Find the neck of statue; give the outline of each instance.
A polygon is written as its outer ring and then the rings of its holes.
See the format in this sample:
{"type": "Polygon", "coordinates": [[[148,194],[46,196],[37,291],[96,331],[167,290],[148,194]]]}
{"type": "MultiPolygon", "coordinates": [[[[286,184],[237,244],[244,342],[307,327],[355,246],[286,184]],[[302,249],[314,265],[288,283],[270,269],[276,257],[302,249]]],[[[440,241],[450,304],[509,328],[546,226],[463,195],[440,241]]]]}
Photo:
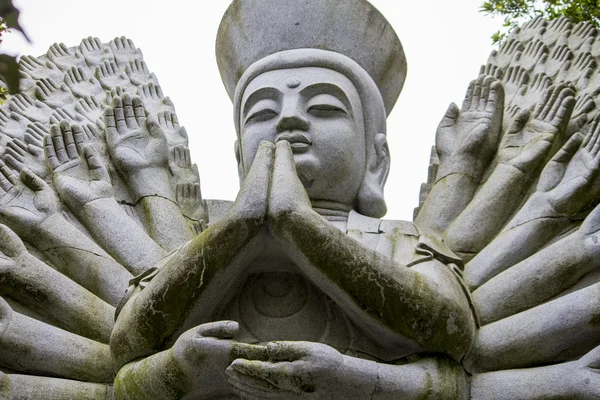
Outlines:
{"type": "Polygon", "coordinates": [[[344,232],[346,231],[348,216],[352,208],[351,206],[337,202],[328,201],[324,200],[310,200],[314,211],[321,215],[335,226],[344,232]]]}

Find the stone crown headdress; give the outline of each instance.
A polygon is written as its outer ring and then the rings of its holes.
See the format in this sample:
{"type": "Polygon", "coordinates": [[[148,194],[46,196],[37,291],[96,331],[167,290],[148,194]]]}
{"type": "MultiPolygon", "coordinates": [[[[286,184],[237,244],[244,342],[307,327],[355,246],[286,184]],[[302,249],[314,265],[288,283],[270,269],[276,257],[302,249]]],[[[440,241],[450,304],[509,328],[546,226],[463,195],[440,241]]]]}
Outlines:
{"type": "Polygon", "coordinates": [[[221,22],[217,36],[216,49],[217,60],[222,79],[229,95],[233,99],[236,91],[236,87],[241,77],[252,64],[272,54],[295,49],[318,49],[339,53],[352,59],[362,67],[374,81],[384,102],[386,113],[389,115],[402,89],[407,71],[406,59],[399,39],[391,26],[379,11],[365,0],[234,0],[226,12],[221,22]]]}

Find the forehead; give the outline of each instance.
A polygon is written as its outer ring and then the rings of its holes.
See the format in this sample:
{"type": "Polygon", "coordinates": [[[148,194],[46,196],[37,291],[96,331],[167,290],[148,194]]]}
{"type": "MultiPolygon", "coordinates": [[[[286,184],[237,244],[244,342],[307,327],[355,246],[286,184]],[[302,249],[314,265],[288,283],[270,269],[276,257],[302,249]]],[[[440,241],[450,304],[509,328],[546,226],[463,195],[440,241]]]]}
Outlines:
{"type": "Polygon", "coordinates": [[[251,81],[244,92],[242,99],[242,104],[245,104],[249,97],[258,91],[264,91],[264,89],[270,89],[273,94],[281,94],[302,92],[309,88],[317,88],[320,93],[334,92],[341,92],[353,103],[360,101],[358,93],[353,83],[344,75],[336,71],[324,68],[316,67],[306,67],[302,68],[286,69],[268,71],[258,76],[251,81]]]}

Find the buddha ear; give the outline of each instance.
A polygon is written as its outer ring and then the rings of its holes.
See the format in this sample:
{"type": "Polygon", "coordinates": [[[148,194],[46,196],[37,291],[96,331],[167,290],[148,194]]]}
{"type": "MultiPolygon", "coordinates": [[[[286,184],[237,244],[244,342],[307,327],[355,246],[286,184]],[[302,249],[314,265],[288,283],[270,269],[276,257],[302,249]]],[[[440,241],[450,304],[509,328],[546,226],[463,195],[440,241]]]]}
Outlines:
{"type": "Polygon", "coordinates": [[[240,186],[243,181],[243,179],[245,175],[243,166],[241,161],[242,159],[241,148],[239,140],[236,140],[234,144],[234,148],[235,156],[237,161],[238,169],[238,175],[240,182],[240,186]]]}
{"type": "Polygon", "coordinates": [[[368,153],[367,166],[364,178],[358,194],[358,205],[357,203],[358,212],[364,215],[376,218],[381,218],[386,214],[387,208],[384,197],[384,187],[389,173],[390,165],[390,157],[386,134],[379,133],[375,135],[372,147],[368,153]]]}

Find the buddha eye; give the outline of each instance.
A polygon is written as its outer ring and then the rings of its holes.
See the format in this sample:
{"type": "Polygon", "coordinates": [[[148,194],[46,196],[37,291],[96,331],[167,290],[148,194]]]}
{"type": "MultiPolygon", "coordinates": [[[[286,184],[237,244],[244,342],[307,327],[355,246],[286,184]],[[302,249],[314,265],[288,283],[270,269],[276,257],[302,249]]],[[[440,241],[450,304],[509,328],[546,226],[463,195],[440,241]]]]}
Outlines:
{"type": "Polygon", "coordinates": [[[269,120],[274,118],[278,116],[277,112],[271,109],[262,109],[251,113],[246,119],[245,124],[247,124],[253,122],[261,122],[269,120]]]}
{"type": "Polygon", "coordinates": [[[334,96],[327,94],[321,94],[316,96],[311,99],[308,104],[308,108],[307,112],[314,116],[326,118],[337,117],[347,115],[348,113],[345,107],[339,99],[334,96]]]}

